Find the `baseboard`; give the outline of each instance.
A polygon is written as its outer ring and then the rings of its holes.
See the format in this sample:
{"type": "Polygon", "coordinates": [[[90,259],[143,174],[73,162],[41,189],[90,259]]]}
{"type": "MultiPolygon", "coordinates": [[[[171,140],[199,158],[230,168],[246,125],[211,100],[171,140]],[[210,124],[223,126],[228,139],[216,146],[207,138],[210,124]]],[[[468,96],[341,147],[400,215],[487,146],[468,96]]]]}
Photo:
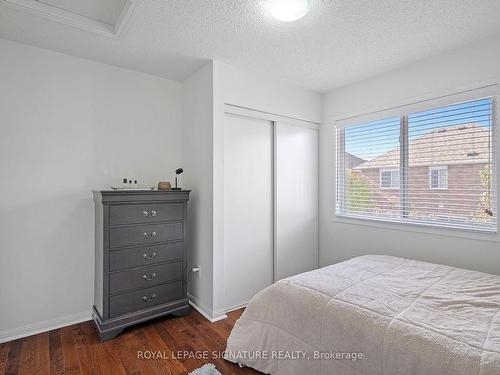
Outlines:
{"type": "Polygon", "coordinates": [[[248,302],[243,303],[239,304],[226,308],[225,311],[226,313],[229,312],[243,308],[246,308],[248,304],[248,302]]]}
{"type": "Polygon", "coordinates": [[[213,317],[212,322],[216,322],[217,321],[222,320],[228,317],[225,313],[226,312],[225,309],[219,309],[217,310],[213,310],[213,314],[214,318],[213,317]]]}
{"type": "MultiPolygon", "coordinates": [[[[54,319],[23,326],[8,330],[0,331],[0,343],[6,342],[37,334],[90,320],[91,320],[91,312],[89,311],[64,316],[54,319]]],[[[234,307],[233,309],[224,309],[214,310],[211,314],[209,309],[205,306],[195,297],[189,294],[188,295],[190,305],[211,322],[222,320],[227,318],[226,311],[231,311],[245,306],[234,307]]]]}
{"type": "MultiPolygon", "coordinates": [[[[37,334],[90,320],[91,320],[91,312],[80,312],[82,313],[71,314],[47,321],[35,323],[4,331],[0,331],[0,343],[6,342],[37,334]]],[[[195,297],[189,294],[188,295],[190,305],[211,322],[222,320],[227,318],[226,312],[229,312],[246,306],[247,304],[243,304],[229,308],[214,310],[210,314],[210,310],[205,306],[195,297]]]]}
{"type": "Polygon", "coordinates": [[[205,306],[195,297],[188,293],[188,297],[190,305],[194,308],[208,320],[213,323],[214,322],[228,318],[227,317],[227,316],[224,312],[224,310],[218,310],[212,311],[212,313],[208,312],[211,310],[205,306]]]}
{"type": "Polygon", "coordinates": [[[91,319],[91,311],[86,311],[80,313],[72,314],[46,321],[23,326],[5,331],[0,331],[0,343],[6,342],[48,331],[66,326],[83,322],[91,319]]]}

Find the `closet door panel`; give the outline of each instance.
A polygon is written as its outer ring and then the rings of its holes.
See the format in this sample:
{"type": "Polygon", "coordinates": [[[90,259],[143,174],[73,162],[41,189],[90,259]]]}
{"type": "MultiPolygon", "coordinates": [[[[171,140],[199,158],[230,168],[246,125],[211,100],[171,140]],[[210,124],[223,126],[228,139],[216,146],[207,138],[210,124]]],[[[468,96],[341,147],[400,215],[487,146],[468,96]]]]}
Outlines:
{"type": "Polygon", "coordinates": [[[278,122],[276,126],[275,174],[276,204],[275,231],[276,229],[275,280],[280,279],[317,268],[319,252],[318,237],[318,130],[278,122]]]}
{"type": "Polygon", "coordinates": [[[226,308],[231,309],[246,304],[256,293],[273,283],[273,124],[268,121],[227,114],[225,118],[224,129],[224,270],[226,301],[226,308]]]}

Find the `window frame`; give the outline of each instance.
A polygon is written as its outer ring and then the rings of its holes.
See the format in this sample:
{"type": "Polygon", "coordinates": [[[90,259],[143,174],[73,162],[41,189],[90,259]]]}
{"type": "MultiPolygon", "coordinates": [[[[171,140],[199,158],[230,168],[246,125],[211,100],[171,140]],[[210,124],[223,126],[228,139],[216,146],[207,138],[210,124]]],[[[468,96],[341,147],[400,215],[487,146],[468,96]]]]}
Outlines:
{"type": "MultiPolygon", "coordinates": [[[[430,99],[424,99],[420,98],[413,103],[378,109],[368,113],[354,113],[334,120],[336,135],[334,139],[336,152],[335,183],[334,205],[332,214],[334,222],[363,225],[379,228],[391,228],[413,232],[421,232],[461,238],[475,238],[490,241],[500,242],[500,222],[498,218],[500,214],[499,184],[500,166],[498,159],[498,153],[500,149],[500,123],[497,116],[500,102],[500,84],[492,84],[451,94],[442,93],[430,99]],[[408,114],[461,104],[467,102],[477,101],[482,99],[492,99],[491,131],[492,135],[491,144],[491,150],[493,157],[491,161],[492,178],[495,204],[491,207],[495,214],[495,224],[490,227],[474,227],[470,225],[451,225],[444,223],[409,219],[406,207],[408,207],[408,190],[407,181],[409,162],[408,145],[409,141],[408,130],[408,114]],[[344,183],[344,176],[338,174],[339,165],[343,165],[343,157],[338,147],[340,134],[345,148],[345,138],[342,130],[348,127],[380,120],[391,117],[400,117],[401,129],[400,135],[404,133],[406,137],[400,136],[400,179],[401,215],[399,219],[388,217],[375,216],[371,217],[345,211],[345,206],[339,204],[339,199],[345,199],[343,188],[339,190],[339,183],[344,183]]],[[[449,190],[449,174],[447,184],[449,190]]],[[[431,189],[435,190],[446,190],[444,189],[431,189]]]]}
{"type": "Polygon", "coordinates": [[[395,168],[384,168],[386,169],[381,168],[380,170],[379,168],[379,187],[380,189],[389,190],[399,190],[400,188],[400,180],[401,182],[400,174],[400,170],[395,168]],[[384,173],[385,172],[390,172],[391,174],[391,182],[389,187],[386,187],[382,186],[382,173],[384,173]],[[398,172],[397,187],[394,183],[394,179],[393,174],[394,172],[398,172]]]}
{"type": "Polygon", "coordinates": [[[428,173],[429,179],[429,190],[448,190],[449,188],[449,171],[448,166],[429,166],[429,175],[428,173]],[[438,187],[433,187],[432,184],[432,172],[434,171],[438,171],[438,187]],[[442,171],[445,170],[446,172],[446,185],[443,187],[439,187],[441,179],[440,172],[442,171]]]}

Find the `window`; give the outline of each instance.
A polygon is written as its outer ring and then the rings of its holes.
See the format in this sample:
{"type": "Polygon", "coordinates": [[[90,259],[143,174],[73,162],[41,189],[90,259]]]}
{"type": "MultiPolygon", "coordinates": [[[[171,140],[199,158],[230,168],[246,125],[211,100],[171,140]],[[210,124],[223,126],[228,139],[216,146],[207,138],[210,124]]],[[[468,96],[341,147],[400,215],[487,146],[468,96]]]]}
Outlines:
{"type": "Polygon", "coordinates": [[[447,167],[429,167],[429,189],[443,190],[448,189],[448,171],[447,167]]]}
{"type": "Polygon", "coordinates": [[[473,230],[493,232],[497,231],[496,206],[496,181],[494,173],[494,99],[490,97],[421,111],[404,113],[400,116],[383,118],[373,121],[350,124],[342,128],[337,126],[337,183],[336,212],[339,216],[473,230]]]}
{"type": "Polygon", "coordinates": [[[399,189],[400,181],[399,174],[399,170],[380,170],[380,188],[385,189],[399,189]]]}

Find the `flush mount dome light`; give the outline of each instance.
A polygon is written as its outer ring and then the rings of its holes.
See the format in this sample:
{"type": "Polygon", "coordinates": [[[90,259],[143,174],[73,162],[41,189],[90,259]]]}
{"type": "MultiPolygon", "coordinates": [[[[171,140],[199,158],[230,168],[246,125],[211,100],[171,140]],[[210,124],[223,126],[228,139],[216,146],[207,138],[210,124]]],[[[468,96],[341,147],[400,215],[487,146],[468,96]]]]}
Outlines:
{"type": "Polygon", "coordinates": [[[308,0],[267,0],[266,7],[273,17],[281,21],[285,22],[289,22],[297,20],[305,16],[309,12],[310,8],[308,0]]]}

